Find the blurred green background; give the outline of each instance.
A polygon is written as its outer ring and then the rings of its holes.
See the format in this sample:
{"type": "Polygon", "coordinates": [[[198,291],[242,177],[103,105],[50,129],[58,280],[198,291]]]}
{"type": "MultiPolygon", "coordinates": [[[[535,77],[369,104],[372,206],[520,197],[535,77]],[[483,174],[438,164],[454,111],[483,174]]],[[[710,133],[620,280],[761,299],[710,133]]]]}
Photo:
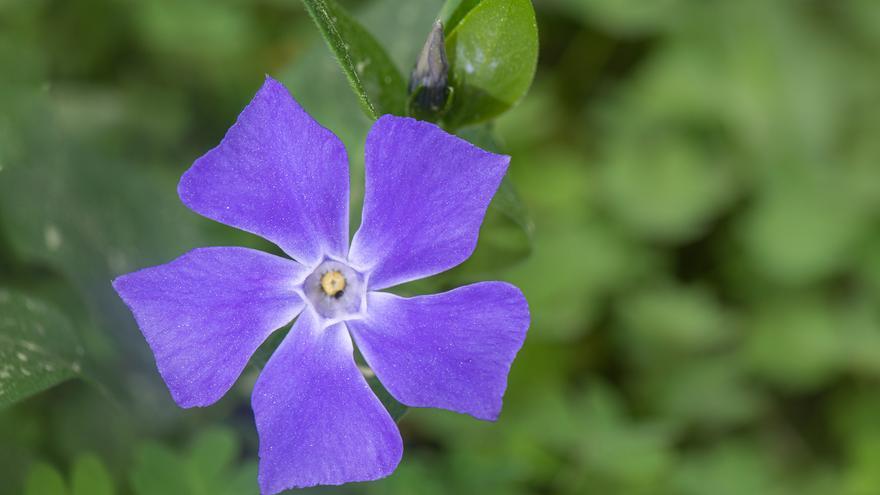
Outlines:
{"type": "MultiPolygon", "coordinates": [[[[403,291],[431,292],[490,277],[519,284],[529,298],[533,320],[525,346],[514,363],[501,419],[494,425],[440,410],[410,410],[400,422],[406,449],[400,468],[386,480],[306,491],[310,493],[419,494],[880,494],[880,3],[874,0],[536,0],[541,53],[535,83],[523,102],[493,123],[498,147],[513,156],[510,177],[535,228],[527,241],[490,217],[473,262],[403,291]]],[[[199,245],[239,245],[274,250],[261,240],[191,214],[176,198],[176,181],[193,160],[217,143],[269,73],[284,82],[308,111],[345,141],[353,160],[354,203],[362,194],[362,148],[369,121],[300,2],[291,0],[0,0],[0,493],[35,495],[256,494],[257,439],[248,397],[259,367],[252,364],[226,398],[208,409],[180,410],[158,377],[147,346],[108,282],[118,274],[167,261],[199,245]],[[30,397],[12,404],[13,393],[30,397]]],[[[386,47],[402,72],[409,74],[442,0],[343,2],[386,47]]]]}

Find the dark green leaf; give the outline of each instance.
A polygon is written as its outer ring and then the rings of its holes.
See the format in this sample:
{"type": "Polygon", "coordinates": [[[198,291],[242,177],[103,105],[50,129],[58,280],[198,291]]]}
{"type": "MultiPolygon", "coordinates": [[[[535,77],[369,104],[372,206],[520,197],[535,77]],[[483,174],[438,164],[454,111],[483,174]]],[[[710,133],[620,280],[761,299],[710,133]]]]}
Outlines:
{"type": "Polygon", "coordinates": [[[456,128],[465,124],[486,121],[509,109],[523,97],[531,84],[537,64],[538,46],[537,27],[533,8],[529,0],[484,0],[471,10],[449,34],[446,41],[447,52],[452,69],[453,102],[445,121],[449,127],[456,128]]]}
{"type": "Polygon", "coordinates": [[[355,356],[355,360],[366,380],[368,384],[379,399],[390,415],[395,421],[399,421],[401,417],[409,410],[407,406],[397,401],[385,388],[374,373],[369,367],[360,352],[356,351],[355,356]]]}
{"type": "Polygon", "coordinates": [[[129,152],[123,159],[118,151],[109,149],[102,139],[119,139],[115,117],[108,122],[89,112],[86,96],[72,92],[50,97],[46,95],[29,99],[31,112],[21,111],[26,124],[18,127],[9,147],[0,147],[0,159],[5,165],[0,186],[0,225],[9,235],[10,250],[24,262],[46,266],[64,276],[80,293],[95,319],[107,333],[94,332],[92,324],[83,329],[83,345],[95,362],[114,359],[113,344],[137,357],[144,350],[143,341],[137,338],[131,316],[111,287],[110,282],[117,275],[170,260],[199,245],[210,245],[209,225],[187,210],[177,198],[175,188],[177,173],[136,161],[129,152]],[[73,105],[74,100],[84,106],[71,117],[57,108],[47,109],[50,104],[61,107],[73,105]]]}
{"type": "Polygon", "coordinates": [[[372,371],[366,372],[367,381],[373,391],[382,403],[394,421],[399,421],[408,410],[407,406],[397,401],[384,387],[372,371]]]}
{"type": "Polygon", "coordinates": [[[57,384],[80,375],[82,349],[68,320],[56,310],[42,302],[31,297],[0,288],[0,356],[0,408],[4,407],[57,384]]]}
{"type": "Polygon", "coordinates": [[[360,101],[364,110],[370,118],[375,119],[384,114],[404,115],[405,109],[405,81],[385,50],[368,31],[333,0],[302,0],[322,34],[328,45],[335,55],[360,101]]]}

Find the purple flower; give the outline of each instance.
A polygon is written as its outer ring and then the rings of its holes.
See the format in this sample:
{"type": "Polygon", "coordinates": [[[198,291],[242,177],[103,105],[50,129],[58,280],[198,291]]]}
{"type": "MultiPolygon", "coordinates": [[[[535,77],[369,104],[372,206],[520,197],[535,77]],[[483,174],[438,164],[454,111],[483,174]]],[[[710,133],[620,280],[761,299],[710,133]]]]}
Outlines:
{"type": "Polygon", "coordinates": [[[349,246],[349,173],[346,152],[340,140],[306,114],[281,84],[269,77],[218,146],[197,160],[183,176],[177,189],[184,204],[201,215],[261,236],[278,245],[292,260],[241,247],[198,248],[167,264],[120,276],[113,285],[134,315],[155,356],[157,366],[175,401],[182,407],[210,406],[229,390],[257,348],[275,330],[296,319],[292,328],[266,365],[253,389],[252,404],[260,440],[259,482],[263,493],[276,493],[287,488],[370,480],[391,474],[401,458],[402,442],[397,426],[367,384],[354,360],[352,338],[377,377],[397,400],[412,407],[441,407],[491,421],[498,418],[511,362],[523,343],[529,322],[528,306],[520,290],[504,282],[480,282],[437,295],[403,298],[380,290],[439,273],[463,262],[473,252],[484,213],[508,166],[509,157],[488,153],[428,123],[386,115],[373,124],[366,141],[366,189],[362,223],[349,246]]]}

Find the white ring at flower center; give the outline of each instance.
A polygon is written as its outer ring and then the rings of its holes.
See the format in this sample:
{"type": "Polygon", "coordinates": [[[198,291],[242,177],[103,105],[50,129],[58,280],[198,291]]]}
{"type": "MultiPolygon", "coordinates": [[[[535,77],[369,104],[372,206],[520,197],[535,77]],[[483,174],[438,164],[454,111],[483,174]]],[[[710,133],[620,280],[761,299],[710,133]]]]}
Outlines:
{"type": "Polygon", "coordinates": [[[363,309],[366,287],[365,276],[342,262],[328,259],[318,265],[315,269],[303,282],[302,291],[307,301],[314,309],[318,315],[328,320],[344,320],[359,316],[363,309]]]}

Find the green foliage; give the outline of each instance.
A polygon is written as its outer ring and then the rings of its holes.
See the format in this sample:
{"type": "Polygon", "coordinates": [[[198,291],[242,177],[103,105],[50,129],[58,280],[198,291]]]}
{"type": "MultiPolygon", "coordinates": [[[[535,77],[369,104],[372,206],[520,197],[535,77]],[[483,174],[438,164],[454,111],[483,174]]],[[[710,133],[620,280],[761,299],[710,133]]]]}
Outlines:
{"type": "Polygon", "coordinates": [[[102,461],[97,457],[93,455],[83,455],[76,460],[72,470],[71,479],[71,491],[72,495],[114,495],[114,490],[113,482],[102,461]]]}
{"type": "Polygon", "coordinates": [[[373,391],[388,411],[392,419],[399,422],[409,408],[403,404],[399,402],[391,395],[374,374],[371,371],[367,373],[367,381],[373,391]]]}
{"type": "Polygon", "coordinates": [[[97,457],[91,454],[84,454],[77,457],[72,468],[69,490],[61,473],[52,466],[43,462],[37,462],[29,468],[23,495],[115,495],[115,491],[113,481],[102,461],[97,457]]]}
{"type": "Polygon", "coordinates": [[[44,302],[29,296],[0,287],[0,374],[0,409],[66,380],[80,376],[82,369],[82,349],[70,323],[64,315],[44,302]]]}
{"type": "Polygon", "coordinates": [[[229,395],[211,408],[181,411],[173,404],[139,332],[108,282],[123,272],[168,261],[196,245],[244,245],[277,252],[272,245],[188,213],[175,195],[175,184],[192,160],[217,143],[268,72],[279,77],[315,119],[344,139],[352,164],[352,230],[357,228],[363,189],[363,140],[376,114],[405,112],[405,80],[436,18],[444,22],[455,93],[444,126],[473,143],[513,156],[509,173],[493,201],[472,259],[445,274],[395,289],[408,294],[429,293],[484,279],[507,280],[523,288],[533,317],[529,335],[511,370],[502,416],[492,424],[444,411],[404,410],[371,375],[367,380],[402,427],[407,450],[399,469],[386,480],[310,490],[305,493],[432,494],[447,493],[689,495],[693,494],[866,495],[880,493],[880,165],[880,68],[880,11],[873,0],[806,2],[667,0],[544,0],[530,3],[520,0],[321,1],[159,0],[128,5],[116,0],[85,0],[74,2],[0,2],[0,287],[0,363],[0,391],[0,495],[256,493],[257,438],[248,399],[259,369],[284,336],[283,330],[265,344],[229,395]],[[99,387],[72,379],[76,362],[99,387]]]}
{"type": "Polygon", "coordinates": [[[138,446],[135,455],[135,463],[131,476],[132,486],[136,495],[163,495],[173,493],[185,493],[195,495],[234,495],[257,494],[259,490],[256,484],[256,461],[251,461],[238,465],[233,465],[240,452],[239,441],[232,431],[223,428],[205,430],[194,439],[186,451],[179,453],[155,442],[147,442],[138,446]]]}
{"type": "Polygon", "coordinates": [[[440,18],[447,32],[452,32],[467,14],[483,0],[446,0],[440,13],[440,18]]]}
{"type": "Polygon", "coordinates": [[[61,474],[50,465],[44,463],[40,463],[33,466],[28,474],[27,481],[25,487],[25,495],[66,495],[67,491],[64,480],[61,474]]]}
{"type": "Polygon", "coordinates": [[[365,111],[370,118],[375,119],[384,114],[403,115],[405,103],[403,78],[384,49],[364,28],[333,0],[303,0],[305,5],[327,43],[337,58],[353,89],[358,96],[365,111]]]}
{"type": "Polygon", "coordinates": [[[608,163],[603,164],[600,176],[607,206],[621,223],[640,236],[661,241],[677,241],[692,238],[704,231],[705,227],[730,200],[734,190],[730,172],[712,153],[697,149],[693,142],[679,141],[674,138],[655,138],[660,129],[652,129],[653,138],[625,138],[609,149],[608,163]]]}
{"type": "MultiPolygon", "coordinates": [[[[528,256],[532,252],[534,237],[534,222],[517,189],[508,174],[502,180],[497,191],[490,204],[482,226],[477,248],[469,260],[459,268],[458,272],[472,273],[489,272],[510,266],[528,256]]],[[[470,127],[460,130],[458,135],[472,143],[487,150],[500,153],[505,151],[499,142],[497,134],[492,127],[484,125],[470,127]]]]}
{"type": "Polygon", "coordinates": [[[680,0],[654,0],[650,1],[636,0],[549,0],[550,5],[586,22],[595,23],[607,29],[625,36],[633,36],[649,34],[669,24],[684,6],[688,2],[680,0]]]}
{"type": "Polygon", "coordinates": [[[474,5],[456,24],[455,17],[449,21],[455,26],[448,28],[446,46],[452,73],[451,84],[453,89],[452,106],[445,118],[447,125],[456,128],[466,124],[478,123],[494,118],[514,105],[524,96],[531,84],[537,63],[538,49],[538,37],[534,11],[530,0],[483,0],[478,3],[462,1],[453,17],[462,9],[474,5]]]}

